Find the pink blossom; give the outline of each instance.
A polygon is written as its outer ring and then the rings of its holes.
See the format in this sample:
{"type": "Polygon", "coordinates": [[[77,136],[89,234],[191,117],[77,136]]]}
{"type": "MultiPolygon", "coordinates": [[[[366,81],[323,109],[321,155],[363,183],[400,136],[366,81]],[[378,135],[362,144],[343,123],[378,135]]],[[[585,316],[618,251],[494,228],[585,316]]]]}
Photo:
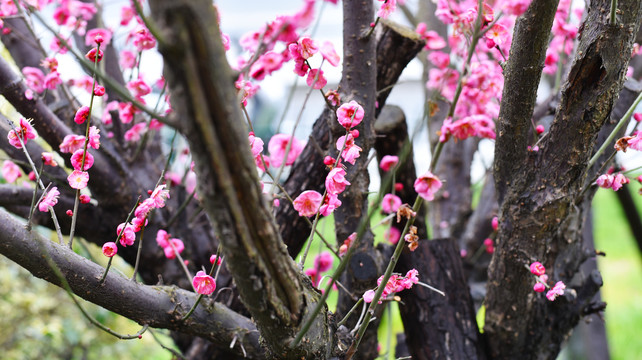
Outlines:
{"type": "Polygon", "coordinates": [[[133,44],[139,52],[146,50],[153,49],[156,45],[156,41],[149,31],[149,30],[143,27],[139,27],[138,29],[134,31],[131,35],[133,38],[133,44]]]}
{"type": "Polygon", "coordinates": [[[504,3],[504,9],[508,14],[516,16],[520,16],[521,15],[526,11],[532,0],[510,0],[505,2],[504,3]]]}
{"type": "MultiPolygon", "coordinates": [[[[505,43],[508,38],[509,34],[508,29],[500,23],[496,23],[484,34],[485,38],[492,41],[496,45],[501,45],[505,43]]],[[[489,46],[492,47],[494,46],[489,46]]]]}
{"type": "Polygon", "coordinates": [[[336,167],[331,170],[327,176],[325,181],[326,189],[329,194],[341,194],[350,183],[345,178],[346,173],[344,169],[340,167],[336,167]]]}
{"type": "Polygon", "coordinates": [[[300,216],[304,216],[309,217],[315,215],[321,204],[323,200],[323,195],[315,191],[311,190],[303,191],[293,202],[294,209],[298,211],[300,216]]]}
{"type": "Polygon", "coordinates": [[[632,138],[627,140],[629,147],[635,150],[642,151],[642,133],[638,132],[635,137],[632,138]]]}
{"type": "Polygon", "coordinates": [[[336,194],[328,194],[325,198],[319,210],[320,214],[323,216],[328,216],[337,208],[341,206],[342,202],[338,199],[338,195],[336,194]]]}
{"type": "Polygon", "coordinates": [[[132,103],[126,102],[119,102],[118,105],[118,111],[121,122],[126,124],[132,122],[133,118],[134,120],[134,115],[139,111],[132,103]]]}
{"type": "Polygon", "coordinates": [[[168,241],[168,246],[163,248],[165,256],[169,259],[174,259],[176,256],[176,254],[181,254],[184,249],[184,244],[182,240],[175,238],[173,238],[168,241]]]}
{"type": "Polygon", "coordinates": [[[306,81],[306,84],[314,89],[322,89],[326,84],[327,86],[327,80],[324,75],[323,71],[320,69],[312,69],[308,74],[306,81]]]}
{"type": "Polygon", "coordinates": [[[93,166],[94,161],[94,157],[88,152],[85,153],[82,149],[78,149],[72,154],[71,161],[72,165],[75,170],[80,170],[85,171],[89,169],[93,166]],[[81,169],[83,158],[83,153],[84,155],[84,168],[81,169]]]}
{"type": "Polygon", "coordinates": [[[71,187],[78,190],[83,189],[86,187],[89,179],[89,174],[86,172],[78,170],[74,170],[68,177],[67,179],[71,187]]]}
{"type": "Polygon", "coordinates": [[[21,117],[18,128],[13,128],[9,132],[7,136],[9,143],[16,148],[21,149],[22,145],[20,139],[25,145],[29,139],[35,139],[37,136],[34,129],[28,121],[21,117]]]}
{"type": "Polygon", "coordinates": [[[280,167],[285,158],[285,165],[292,165],[303,150],[305,144],[297,139],[286,134],[275,134],[270,140],[268,144],[268,149],[270,153],[270,161],[273,167],[280,167]],[[290,150],[286,159],[285,153],[287,146],[291,139],[291,143],[290,150]]]}
{"type": "Polygon", "coordinates": [[[90,202],[91,200],[91,198],[87,195],[83,194],[79,196],[79,200],[81,204],[86,204],[90,202]]]}
{"type": "Polygon", "coordinates": [[[269,51],[259,57],[259,58],[252,66],[249,73],[251,77],[258,80],[263,80],[267,74],[268,75],[281,68],[283,64],[286,60],[281,53],[278,53],[273,51],[269,51]]]}
{"type": "Polygon", "coordinates": [[[332,267],[333,261],[333,257],[330,252],[324,251],[323,251],[315,257],[314,262],[314,268],[318,270],[320,273],[325,272],[331,269],[332,267]]]}
{"type": "Polygon", "coordinates": [[[102,28],[93,28],[95,29],[88,30],[85,36],[85,46],[92,46],[96,41],[96,36],[100,36],[102,39],[103,47],[109,44],[111,40],[112,34],[110,30],[102,28]]]}
{"type": "MultiPolygon", "coordinates": [[[[56,53],[63,54],[63,55],[67,53],[68,49],[58,37],[54,37],[51,41],[50,46],[49,46],[52,51],[56,53]]],[[[66,39],[67,42],[71,39],[66,39]]]]}
{"type": "Polygon", "coordinates": [[[222,262],[222,258],[218,257],[215,254],[210,256],[210,262],[213,266],[216,263],[217,266],[220,266],[222,262]]]}
{"type": "Polygon", "coordinates": [[[72,153],[79,149],[81,149],[84,147],[85,137],[80,135],[66,135],[62,142],[59,146],[60,151],[63,153],[72,153]]]}
{"type": "Polygon", "coordinates": [[[642,113],[635,113],[634,112],[633,117],[637,122],[641,122],[642,120],[642,113]]]}
{"type": "Polygon", "coordinates": [[[62,78],[61,80],[60,75],[57,71],[53,71],[51,72],[45,76],[44,81],[44,87],[47,89],[51,89],[51,90],[55,89],[58,85],[62,84],[62,78]]]}
{"type": "Polygon", "coordinates": [[[102,60],[103,56],[103,51],[99,49],[95,48],[93,48],[89,50],[85,56],[85,57],[93,63],[99,62],[102,60]]]}
{"type": "Polygon", "coordinates": [[[385,19],[389,17],[391,13],[393,13],[396,9],[396,4],[397,0],[378,0],[380,1],[384,1],[381,6],[380,10],[377,12],[377,16],[385,19]]]}
{"type": "Polygon", "coordinates": [[[379,165],[382,170],[387,172],[391,170],[391,168],[392,168],[398,164],[399,160],[400,159],[396,156],[390,155],[385,155],[381,160],[381,161],[379,165]]]}
{"type": "Polygon", "coordinates": [[[259,157],[262,153],[263,152],[264,144],[263,140],[260,138],[255,136],[253,132],[249,132],[248,138],[250,145],[253,157],[255,158],[259,157]]]}
{"type": "Polygon", "coordinates": [[[147,130],[147,123],[143,122],[142,123],[138,123],[134,125],[128,130],[125,132],[124,137],[125,140],[131,142],[136,142],[140,140],[141,139],[141,135],[145,133],[147,130]]]}
{"type": "Polygon", "coordinates": [[[194,276],[192,284],[196,292],[197,293],[203,295],[210,295],[215,291],[216,287],[216,283],[215,279],[208,275],[204,271],[200,271],[194,276]]]}
{"type": "Polygon", "coordinates": [[[418,283],[419,282],[418,277],[418,272],[416,269],[412,269],[407,272],[405,277],[400,281],[401,285],[402,286],[406,289],[410,289],[413,285],[418,283]]]}
{"type": "Polygon", "coordinates": [[[102,248],[102,253],[107,257],[112,257],[117,254],[117,246],[115,242],[108,242],[104,244],[102,248]]]}
{"type": "Polygon", "coordinates": [[[597,178],[596,183],[599,187],[605,188],[609,188],[612,186],[614,178],[611,174],[605,174],[601,175],[597,178]]]}
{"type": "Polygon", "coordinates": [[[613,182],[611,187],[614,191],[618,191],[624,184],[628,184],[630,182],[628,178],[619,172],[618,174],[614,176],[613,182]]]}
{"type": "Polygon", "coordinates": [[[539,293],[545,291],[546,288],[544,284],[537,281],[533,288],[534,291],[539,293]]]}
{"type": "Polygon", "coordinates": [[[545,272],[545,267],[539,262],[535,262],[530,265],[530,269],[531,273],[537,276],[540,276],[544,274],[545,272]]]}
{"type": "Polygon", "coordinates": [[[155,208],[155,201],[152,199],[146,199],[140,203],[139,204],[135,210],[134,215],[137,218],[142,219],[146,218],[149,213],[155,208]]]}
{"type": "Polygon", "coordinates": [[[360,157],[360,153],[362,150],[355,142],[352,134],[347,134],[349,135],[340,136],[336,143],[336,148],[341,151],[343,149],[341,156],[345,161],[353,165],[354,165],[356,159],[360,157]]]}
{"type": "Polygon", "coordinates": [[[315,268],[307,268],[309,269],[305,269],[304,273],[308,276],[315,287],[318,285],[318,270],[315,268]]]}
{"type": "Polygon", "coordinates": [[[397,196],[393,194],[385,194],[382,203],[382,210],[386,213],[391,213],[396,212],[399,207],[400,207],[402,203],[401,199],[397,196]]]}
{"type": "Polygon", "coordinates": [[[440,50],[446,47],[447,43],[445,41],[436,31],[430,30],[428,31],[425,23],[420,23],[417,25],[416,32],[426,41],[425,50],[440,50]]]}
{"type": "Polygon", "coordinates": [[[170,235],[164,230],[160,229],[157,231],[156,240],[157,244],[162,248],[164,248],[170,246],[169,243],[170,235]]]}
{"type": "Polygon", "coordinates": [[[424,199],[431,202],[434,198],[434,194],[441,188],[442,184],[438,177],[434,175],[429,171],[415,180],[414,187],[415,191],[424,199]]]}
{"type": "Polygon", "coordinates": [[[566,288],[565,284],[561,281],[558,281],[553,288],[547,292],[546,296],[549,301],[553,301],[559,296],[564,295],[564,289],[566,288]]]}
{"type": "Polygon", "coordinates": [[[486,239],[485,239],[483,243],[485,247],[485,251],[490,254],[492,254],[494,251],[494,243],[492,239],[488,238],[486,239]]]}
{"type": "Polygon", "coordinates": [[[353,100],[348,103],[345,103],[338,108],[336,112],[338,122],[345,128],[348,129],[355,127],[361,122],[364,116],[364,109],[355,101],[353,100]]]}
{"type": "Polygon", "coordinates": [[[150,196],[150,198],[153,202],[155,207],[158,208],[164,208],[166,199],[170,198],[169,192],[170,191],[166,189],[166,184],[162,184],[157,187],[154,190],[150,196]]]}
{"type": "Polygon", "coordinates": [[[459,140],[464,140],[470,137],[475,136],[486,138],[495,139],[495,126],[493,121],[486,115],[472,115],[458,120],[454,122],[449,118],[445,119],[440,132],[440,142],[446,142],[451,134],[459,140]]]}
{"type": "Polygon", "coordinates": [[[89,137],[88,146],[95,149],[99,149],[100,145],[100,136],[99,134],[100,130],[95,126],[91,126],[89,132],[89,137]]]}
{"type": "Polygon", "coordinates": [[[134,244],[136,235],[135,234],[135,228],[132,224],[126,223],[128,224],[122,223],[118,225],[116,233],[117,233],[117,236],[120,235],[119,240],[122,246],[130,246],[134,244]]]}
{"type": "Polygon", "coordinates": [[[322,45],[320,49],[321,54],[325,60],[327,60],[332,66],[337,67],[340,61],[340,58],[335,49],[332,43],[328,41],[325,41],[322,45]]]}
{"type": "Polygon", "coordinates": [[[314,55],[314,54],[318,52],[318,47],[314,41],[308,37],[302,37],[297,41],[298,47],[298,53],[303,59],[307,59],[314,55]]]}
{"type": "Polygon", "coordinates": [[[401,234],[400,230],[393,226],[391,226],[384,232],[384,236],[387,241],[394,245],[396,245],[398,242],[401,236],[401,234]]]}
{"type": "Polygon", "coordinates": [[[447,68],[450,63],[450,55],[439,51],[434,51],[430,53],[429,53],[427,57],[428,61],[429,61],[439,69],[443,70],[447,68]]]}
{"type": "Polygon", "coordinates": [[[129,91],[138,99],[150,93],[152,88],[148,85],[146,83],[143,79],[139,77],[138,79],[128,82],[126,86],[129,91]]]}
{"type": "Polygon", "coordinates": [[[120,25],[125,26],[133,19],[136,12],[135,8],[133,8],[133,4],[131,5],[126,5],[121,8],[121,16],[120,25]]]}
{"type": "Polygon", "coordinates": [[[131,69],[137,66],[137,58],[136,54],[131,51],[127,50],[124,50],[120,52],[120,59],[119,63],[122,68],[125,69],[131,69]]]}
{"type": "Polygon", "coordinates": [[[497,231],[498,229],[499,221],[497,216],[494,216],[491,221],[491,225],[494,231],[497,231]]]}
{"type": "Polygon", "coordinates": [[[329,101],[332,106],[336,106],[339,104],[340,100],[340,96],[337,90],[328,90],[325,94],[325,98],[329,101]]]}
{"type": "Polygon", "coordinates": [[[352,234],[348,236],[348,237],[340,247],[339,250],[339,256],[344,256],[353,243],[356,239],[357,234],[358,233],[354,232],[352,234]]]}
{"type": "Polygon", "coordinates": [[[14,183],[18,178],[22,176],[20,169],[16,164],[9,160],[5,160],[3,163],[2,170],[2,174],[3,178],[8,182],[6,183],[14,183]]]}
{"type": "Polygon", "coordinates": [[[82,124],[87,120],[90,115],[90,108],[87,106],[81,106],[77,111],[74,117],[74,121],[78,124],[82,124]]]}
{"type": "Polygon", "coordinates": [[[25,78],[26,85],[35,92],[40,93],[44,91],[45,76],[41,69],[33,67],[23,67],[22,72],[25,78]]]}
{"type": "Polygon", "coordinates": [[[47,212],[49,206],[53,207],[57,204],[60,193],[57,188],[57,187],[54,186],[44,195],[42,199],[39,203],[38,205],[38,209],[42,212],[47,212]]]}
{"type": "Polygon", "coordinates": [[[363,297],[365,303],[371,303],[373,300],[375,295],[375,291],[373,290],[368,290],[363,294],[362,298],[363,297]]]}
{"type": "Polygon", "coordinates": [[[53,158],[53,153],[47,152],[43,152],[41,155],[41,159],[45,165],[52,166],[54,167],[58,165],[56,161],[53,158]]]}

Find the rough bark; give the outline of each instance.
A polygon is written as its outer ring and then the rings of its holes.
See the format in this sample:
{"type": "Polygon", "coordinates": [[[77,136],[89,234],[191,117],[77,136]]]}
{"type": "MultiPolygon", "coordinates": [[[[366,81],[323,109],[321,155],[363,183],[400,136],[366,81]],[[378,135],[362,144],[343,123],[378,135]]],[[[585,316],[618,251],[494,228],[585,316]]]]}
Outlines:
{"type": "Polygon", "coordinates": [[[501,204],[507,190],[512,186],[515,175],[522,172],[522,166],[527,156],[527,137],[531,127],[531,120],[546,53],[549,43],[549,38],[554,17],[559,0],[543,0],[532,2],[527,11],[517,19],[513,33],[513,39],[508,61],[504,70],[505,78],[501,106],[497,124],[497,135],[495,151],[495,167],[494,172],[498,194],[498,198],[501,204]]]}
{"type": "Polygon", "coordinates": [[[288,346],[320,295],[305,281],[297,266],[289,256],[282,242],[268,207],[263,199],[254,162],[248,149],[236,151],[225,151],[247,142],[247,133],[236,97],[236,92],[229,80],[232,76],[221,41],[214,8],[209,1],[154,1],[150,3],[163,38],[158,47],[167,64],[165,71],[169,83],[177,118],[181,119],[181,130],[189,141],[195,164],[195,170],[200,178],[199,195],[221,241],[228,267],[231,271],[243,302],[252,316],[271,356],[284,359],[305,357],[328,358],[333,350],[333,335],[326,314],[322,312],[315,320],[304,341],[294,348],[288,346]]]}
{"type": "MultiPolygon", "coordinates": [[[[488,336],[492,356],[499,359],[521,357],[542,359],[553,358],[557,355],[562,341],[583,315],[596,307],[591,301],[602,282],[598,272],[584,275],[577,272],[580,265],[589,255],[582,246],[580,226],[586,213],[585,200],[590,200],[592,190],[581,194],[586,166],[591,155],[597,134],[608,118],[622,85],[629,57],[620,56],[631,51],[635,33],[640,21],[640,1],[619,1],[620,16],[616,25],[610,25],[608,20],[610,1],[592,1],[585,21],[582,26],[579,47],[563,91],[556,117],[538,153],[525,153],[524,149],[514,147],[526,144],[521,140],[525,132],[519,124],[513,126],[509,142],[498,141],[496,151],[496,180],[501,202],[501,212],[497,246],[489,270],[489,276],[485,330],[488,336]],[[565,295],[552,303],[532,291],[533,279],[526,266],[536,260],[545,264],[550,281],[563,281],[568,285],[565,295]],[[506,192],[507,171],[513,167],[521,168],[520,172],[512,173],[511,188],[506,192]]],[[[500,117],[500,132],[508,126],[515,119],[500,117]]],[[[514,40],[513,49],[520,49],[522,43],[514,40]]]]}

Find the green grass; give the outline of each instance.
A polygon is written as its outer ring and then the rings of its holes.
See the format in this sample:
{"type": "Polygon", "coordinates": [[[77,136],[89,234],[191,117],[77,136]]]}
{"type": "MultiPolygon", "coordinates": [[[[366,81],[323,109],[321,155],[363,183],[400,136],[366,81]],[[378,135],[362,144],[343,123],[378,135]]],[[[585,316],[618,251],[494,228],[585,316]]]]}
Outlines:
{"type": "MultiPolygon", "coordinates": [[[[598,265],[604,280],[602,291],[603,300],[608,304],[605,313],[605,319],[610,352],[613,360],[642,359],[642,343],[639,339],[642,328],[642,270],[642,261],[639,250],[636,245],[616,196],[612,191],[601,189],[597,192],[594,202],[594,224],[596,249],[606,252],[606,256],[598,258],[598,265]]],[[[638,210],[642,210],[642,200],[639,196],[635,195],[638,210]]]]}

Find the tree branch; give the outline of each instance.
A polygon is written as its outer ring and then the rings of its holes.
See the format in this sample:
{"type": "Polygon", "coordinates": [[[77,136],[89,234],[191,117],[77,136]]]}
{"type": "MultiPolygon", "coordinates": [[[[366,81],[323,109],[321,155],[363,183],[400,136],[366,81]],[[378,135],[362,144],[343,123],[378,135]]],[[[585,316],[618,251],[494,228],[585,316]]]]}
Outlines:
{"type": "MultiPolygon", "coordinates": [[[[0,253],[29,271],[35,276],[58,286],[62,286],[61,280],[52,266],[56,266],[75,294],[87,300],[139,323],[158,328],[164,328],[202,337],[220,345],[221,348],[228,348],[234,338],[241,342],[246,351],[254,356],[260,356],[263,352],[258,342],[258,332],[250,319],[239,315],[220,304],[212,301],[202,302],[191,317],[186,321],[180,321],[181,316],[187,312],[195,302],[197,294],[169,286],[150,286],[131,281],[113,271],[108,274],[105,282],[101,284],[100,279],[104,270],[102,267],[76,254],[65,246],[61,246],[43,238],[36,232],[28,232],[24,226],[6,212],[0,209],[0,253]]],[[[229,350],[237,355],[243,354],[239,346],[229,350]]]]}
{"type": "Polygon", "coordinates": [[[522,16],[518,18],[513,33],[513,38],[509,58],[504,72],[505,76],[503,93],[497,127],[497,136],[495,150],[495,178],[499,201],[501,202],[516,173],[521,172],[521,167],[527,155],[527,136],[532,127],[531,122],[532,115],[550,36],[552,24],[559,0],[542,0],[532,2],[527,11],[522,16]]]}
{"type": "Polygon", "coordinates": [[[189,142],[195,163],[195,170],[199,177],[199,196],[219,236],[227,262],[243,301],[256,323],[269,351],[283,358],[315,357],[322,358],[331,356],[333,335],[325,314],[316,318],[308,336],[316,341],[303,342],[293,349],[289,347],[291,339],[319,296],[309,282],[304,282],[297,266],[289,256],[281,240],[269,208],[263,199],[256,169],[247,141],[247,134],[233,85],[229,81],[231,73],[221,41],[215,10],[210,1],[178,1],[160,0],[149,3],[165,41],[159,49],[166,61],[165,71],[172,94],[172,101],[177,117],[183,120],[181,124],[182,130],[189,142]]]}

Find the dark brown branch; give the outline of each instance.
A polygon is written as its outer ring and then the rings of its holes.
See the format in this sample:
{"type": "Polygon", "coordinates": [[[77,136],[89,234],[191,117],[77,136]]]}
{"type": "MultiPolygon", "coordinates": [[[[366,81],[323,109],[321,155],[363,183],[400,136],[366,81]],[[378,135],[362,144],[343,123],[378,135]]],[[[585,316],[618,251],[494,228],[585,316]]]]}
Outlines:
{"type": "MultiPolygon", "coordinates": [[[[200,336],[229,349],[229,345],[235,337],[252,356],[257,357],[263,353],[258,341],[258,333],[251,319],[238,315],[221,304],[203,300],[192,316],[186,321],[179,320],[195,302],[197,294],[179,289],[175,287],[142,285],[111,271],[103,284],[99,284],[104,268],[76,254],[65,246],[61,246],[43,238],[36,232],[28,232],[23,225],[3,210],[0,211],[0,253],[12,260],[29,271],[35,276],[62,287],[61,280],[51,265],[56,266],[58,271],[62,274],[73,292],[82,298],[135,321],[153,327],[170,329],[193,335],[200,336]]],[[[242,353],[240,346],[228,350],[238,355],[242,353]]]]}
{"type": "Polygon", "coordinates": [[[514,157],[501,153],[521,150],[497,145],[496,160],[504,162],[499,167],[498,189],[502,189],[511,171],[501,167],[512,161],[516,170],[522,170],[511,174],[511,192],[503,191],[497,246],[489,270],[485,332],[488,338],[492,357],[500,359],[525,358],[551,358],[557,355],[561,342],[585,312],[601,284],[599,273],[587,274],[578,273],[579,266],[590,256],[581,242],[581,226],[587,210],[585,203],[592,195],[592,191],[587,191],[584,198],[577,198],[581,191],[587,164],[593,150],[598,132],[607,121],[622,86],[629,58],[621,55],[630,53],[641,15],[640,2],[635,0],[617,2],[621,13],[617,25],[609,25],[608,13],[600,10],[610,7],[610,1],[591,1],[587,18],[581,28],[581,38],[576,56],[563,89],[558,111],[548,134],[542,143],[540,152],[514,157]],[[568,284],[566,295],[552,303],[532,291],[533,277],[525,266],[536,260],[545,264],[550,281],[561,280],[568,284]]]}
{"type": "Polygon", "coordinates": [[[506,192],[511,186],[514,175],[521,171],[520,167],[527,155],[527,135],[531,128],[531,117],[535,104],[538,87],[548,46],[552,24],[559,0],[543,0],[532,2],[525,14],[518,18],[513,33],[513,39],[509,57],[506,65],[504,87],[497,127],[497,137],[495,151],[495,178],[500,203],[506,192]]]}
{"type": "Polygon", "coordinates": [[[268,350],[280,358],[329,357],[332,351],[333,336],[325,313],[316,318],[308,334],[309,341],[304,341],[292,350],[289,346],[291,339],[318,299],[318,295],[309,282],[304,282],[297,266],[289,256],[281,240],[269,208],[263,199],[256,169],[247,141],[247,135],[234,87],[229,81],[231,73],[221,41],[215,9],[209,1],[165,1],[151,1],[152,11],[164,38],[159,49],[166,61],[165,71],[171,91],[173,107],[181,123],[182,130],[189,142],[195,163],[195,170],[200,179],[198,193],[223,245],[223,252],[242,299],[255,321],[268,350]]]}

